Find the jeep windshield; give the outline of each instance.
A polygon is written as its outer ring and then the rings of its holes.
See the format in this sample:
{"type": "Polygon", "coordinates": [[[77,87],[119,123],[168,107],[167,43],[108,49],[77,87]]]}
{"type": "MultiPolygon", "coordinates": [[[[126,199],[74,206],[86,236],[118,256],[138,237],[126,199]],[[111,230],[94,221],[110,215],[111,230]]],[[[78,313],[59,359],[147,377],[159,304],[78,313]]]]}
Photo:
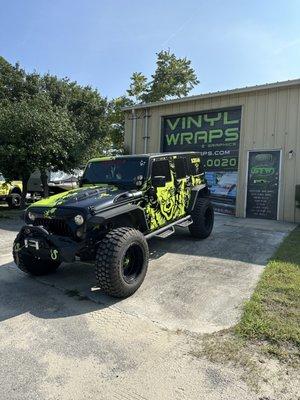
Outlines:
{"type": "Polygon", "coordinates": [[[141,186],[147,175],[148,159],[139,157],[141,158],[127,158],[105,159],[88,163],[82,178],[82,184],[111,184],[119,187],[123,187],[131,189],[141,186]]]}

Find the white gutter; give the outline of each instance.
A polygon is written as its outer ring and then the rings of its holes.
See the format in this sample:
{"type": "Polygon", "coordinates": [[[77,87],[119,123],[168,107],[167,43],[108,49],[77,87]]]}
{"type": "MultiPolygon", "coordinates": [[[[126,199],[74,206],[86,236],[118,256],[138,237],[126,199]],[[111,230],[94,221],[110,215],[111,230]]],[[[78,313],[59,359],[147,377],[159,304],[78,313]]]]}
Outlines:
{"type": "Polygon", "coordinates": [[[144,128],[144,138],[143,136],[144,144],[144,154],[148,153],[147,152],[147,150],[148,138],[149,138],[148,133],[148,120],[149,116],[148,114],[148,110],[149,109],[145,108],[145,114],[144,119],[145,123],[144,128]]]}
{"type": "Polygon", "coordinates": [[[131,150],[131,154],[135,154],[136,146],[136,119],[135,109],[132,109],[132,135],[131,150]]]}

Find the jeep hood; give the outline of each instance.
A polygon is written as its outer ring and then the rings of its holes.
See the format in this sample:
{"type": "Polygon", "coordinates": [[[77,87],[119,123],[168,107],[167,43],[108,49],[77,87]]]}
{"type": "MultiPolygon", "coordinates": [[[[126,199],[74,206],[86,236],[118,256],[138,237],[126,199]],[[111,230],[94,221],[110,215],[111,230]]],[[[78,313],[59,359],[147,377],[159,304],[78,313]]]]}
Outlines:
{"type": "Polygon", "coordinates": [[[130,191],[123,189],[119,189],[114,186],[94,186],[90,187],[84,187],[64,192],[36,202],[29,207],[29,209],[34,208],[72,208],[76,208],[87,209],[92,206],[95,210],[108,207],[119,201],[126,200],[126,198],[132,197],[135,191],[130,191]]]}

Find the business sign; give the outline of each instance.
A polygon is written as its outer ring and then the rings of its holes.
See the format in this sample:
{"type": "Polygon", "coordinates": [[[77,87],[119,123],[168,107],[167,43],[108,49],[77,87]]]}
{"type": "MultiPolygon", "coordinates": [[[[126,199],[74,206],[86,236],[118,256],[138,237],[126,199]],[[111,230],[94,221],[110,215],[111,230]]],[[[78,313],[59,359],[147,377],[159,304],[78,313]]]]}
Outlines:
{"type": "Polygon", "coordinates": [[[253,151],[249,152],[248,170],[247,191],[246,216],[250,218],[277,219],[278,209],[279,182],[280,174],[280,162],[281,152],[278,150],[273,150],[269,151],[253,151]]]}
{"type": "Polygon", "coordinates": [[[166,152],[189,151],[197,151],[201,153],[203,166],[206,173],[206,178],[211,191],[212,199],[216,211],[229,214],[235,214],[237,179],[241,117],[241,107],[229,108],[214,111],[191,113],[182,115],[168,116],[164,117],[162,129],[162,151],[166,152]]]}

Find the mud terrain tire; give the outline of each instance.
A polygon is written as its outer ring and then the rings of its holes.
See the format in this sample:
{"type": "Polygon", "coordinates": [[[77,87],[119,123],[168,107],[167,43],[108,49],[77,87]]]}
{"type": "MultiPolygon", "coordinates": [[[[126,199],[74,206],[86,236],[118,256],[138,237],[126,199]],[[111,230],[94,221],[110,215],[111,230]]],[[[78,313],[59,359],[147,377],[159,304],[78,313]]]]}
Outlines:
{"type": "Polygon", "coordinates": [[[149,251],[147,242],[143,234],[139,231],[135,229],[127,227],[120,227],[114,229],[107,233],[100,243],[97,252],[95,264],[95,273],[101,290],[106,294],[113,297],[124,298],[133,294],[141,285],[145,277],[147,270],[149,258],[149,251]]]}
{"type": "Polygon", "coordinates": [[[193,211],[191,214],[193,222],[189,227],[190,232],[193,237],[200,239],[205,239],[210,235],[213,228],[214,222],[214,210],[212,204],[208,198],[197,198],[195,206],[193,211]]]}

